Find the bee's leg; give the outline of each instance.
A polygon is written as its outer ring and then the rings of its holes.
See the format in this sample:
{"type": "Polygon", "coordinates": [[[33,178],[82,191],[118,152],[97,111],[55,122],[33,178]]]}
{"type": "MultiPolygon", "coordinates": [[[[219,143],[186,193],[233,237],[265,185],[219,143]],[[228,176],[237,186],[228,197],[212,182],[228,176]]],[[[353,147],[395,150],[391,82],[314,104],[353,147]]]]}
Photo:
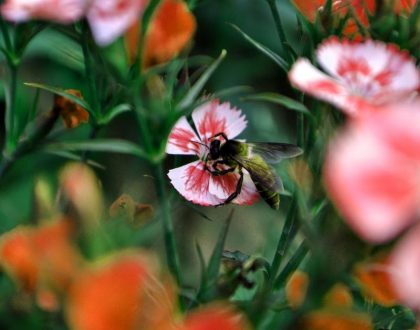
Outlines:
{"type": "Polygon", "coordinates": [[[213,139],[217,137],[221,136],[227,141],[229,140],[227,136],[224,132],[219,132],[221,133],[218,133],[212,136],[211,139],[213,139]]]}
{"type": "Polygon", "coordinates": [[[243,179],[244,175],[242,169],[243,168],[239,168],[239,172],[240,176],[238,180],[237,185],[235,190],[223,203],[216,205],[216,207],[221,206],[222,206],[229,203],[235,199],[241,192],[243,183],[243,179]]]}
{"type": "Polygon", "coordinates": [[[213,170],[207,166],[207,164],[205,165],[205,169],[213,175],[217,176],[221,176],[235,171],[236,167],[237,166],[232,167],[222,170],[217,169],[216,165],[223,164],[221,165],[226,164],[222,161],[215,161],[212,165],[213,170]]]}

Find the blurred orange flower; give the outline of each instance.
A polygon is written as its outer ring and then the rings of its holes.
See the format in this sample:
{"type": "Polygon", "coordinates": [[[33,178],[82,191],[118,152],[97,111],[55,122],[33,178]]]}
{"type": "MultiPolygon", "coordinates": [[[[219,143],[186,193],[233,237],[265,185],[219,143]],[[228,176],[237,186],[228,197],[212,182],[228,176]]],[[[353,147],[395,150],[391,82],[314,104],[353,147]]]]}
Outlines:
{"type": "Polygon", "coordinates": [[[67,290],[72,278],[82,263],[82,259],[74,248],[70,240],[70,237],[73,231],[72,225],[67,219],[61,219],[39,227],[18,227],[2,236],[0,246],[0,262],[1,266],[17,284],[25,291],[32,294],[37,294],[40,299],[38,302],[40,306],[49,309],[56,309],[57,303],[55,293],[63,293],[67,290]],[[47,302],[45,306],[42,302],[47,302]],[[44,300],[43,297],[49,300],[44,300]]]}
{"type": "Polygon", "coordinates": [[[175,306],[175,295],[170,284],[166,285],[156,279],[156,267],[151,260],[140,251],[131,251],[114,255],[98,264],[86,269],[77,277],[69,291],[67,306],[67,318],[71,328],[81,330],[92,330],[115,329],[122,330],[135,329],[152,330],[156,329],[163,330],[175,329],[173,314],[175,306]]]}
{"type": "MultiPolygon", "coordinates": [[[[332,0],[332,13],[339,18],[343,18],[350,13],[353,13],[355,17],[350,17],[347,21],[343,31],[343,34],[348,37],[357,35],[358,27],[356,20],[364,26],[368,26],[369,22],[368,15],[376,12],[376,0],[332,0]]],[[[318,14],[322,14],[324,7],[327,1],[325,0],[294,0],[293,2],[296,7],[306,18],[312,22],[314,22],[318,14]]],[[[393,2],[394,8],[395,13],[408,12],[414,8],[416,0],[398,0],[393,2]]]]}
{"type": "Polygon", "coordinates": [[[398,304],[397,295],[393,286],[392,281],[391,267],[389,257],[388,255],[381,255],[362,263],[358,263],[355,267],[354,272],[356,278],[360,284],[365,295],[383,306],[392,306],[398,304]]]}
{"type": "MultiPolygon", "coordinates": [[[[155,15],[151,22],[146,36],[144,54],[143,65],[146,67],[168,61],[177,55],[188,43],[191,39],[196,29],[196,20],[188,8],[184,1],[178,0],[165,0],[156,11],[155,15]]],[[[126,34],[126,45],[128,54],[131,61],[135,58],[137,51],[137,44],[139,32],[139,23],[135,23],[126,34]]]]}
{"type": "Polygon", "coordinates": [[[219,330],[247,330],[251,328],[243,315],[236,311],[230,305],[215,304],[194,312],[189,315],[185,321],[184,326],[181,330],[212,330],[216,329],[219,330]]]}
{"type": "MultiPolygon", "coordinates": [[[[59,95],[55,95],[54,101],[54,105],[55,109],[59,112],[64,122],[64,126],[67,128],[74,128],[78,126],[83,123],[87,123],[89,119],[89,113],[82,107],[78,104],[71,100],[65,97],[59,95]]],[[[83,98],[79,90],[69,89],[64,92],[66,92],[75,96],[83,100],[83,98]]]]}
{"type": "Polygon", "coordinates": [[[82,225],[89,230],[94,229],[99,223],[103,215],[104,207],[102,192],[100,188],[100,183],[93,170],[87,165],[80,163],[69,163],[61,170],[60,177],[60,183],[63,194],[69,204],[74,208],[75,216],[80,217],[82,221],[82,225]]]}

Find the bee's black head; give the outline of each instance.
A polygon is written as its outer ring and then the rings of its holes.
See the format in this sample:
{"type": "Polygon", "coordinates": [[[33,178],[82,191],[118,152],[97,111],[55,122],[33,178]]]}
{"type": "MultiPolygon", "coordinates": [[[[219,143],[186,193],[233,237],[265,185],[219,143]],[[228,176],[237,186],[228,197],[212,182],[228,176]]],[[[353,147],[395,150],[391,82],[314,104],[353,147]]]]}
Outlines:
{"type": "Polygon", "coordinates": [[[210,145],[209,156],[210,154],[210,159],[215,160],[219,158],[220,157],[220,153],[221,141],[217,139],[215,139],[211,141],[210,145]]]}

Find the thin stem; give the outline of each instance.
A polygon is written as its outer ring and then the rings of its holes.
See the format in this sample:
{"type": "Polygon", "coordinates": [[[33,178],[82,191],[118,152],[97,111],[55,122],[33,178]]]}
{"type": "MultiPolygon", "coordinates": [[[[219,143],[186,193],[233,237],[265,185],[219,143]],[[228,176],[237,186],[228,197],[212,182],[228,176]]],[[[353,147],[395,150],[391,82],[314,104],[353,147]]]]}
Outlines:
{"type": "Polygon", "coordinates": [[[275,278],[279,270],[281,263],[288,248],[292,239],[293,233],[295,227],[296,209],[297,204],[295,197],[291,203],[286,218],[278,243],[271,267],[270,276],[270,287],[274,282],[275,278]]]}
{"type": "Polygon", "coordinates": [[[88,82],[89,94],[89,101],[92,107],[94,113],[97,118],[99,110],[99,106],[97,98],[97,94],[95,78],[96,76],[91,63],[91,58],[89,48],[89,42],[90,42],[89,38],[90,32],[86,22],[84,22],[83,27],[83,38],[82,47],[84,59],[85,71],[85,75],[88,82]]]}
{"type": "Polygon", "coordinates": [[[287,39],[279,13],[276,5],[276,1],[274,0],[267,0],[275,23],[276,28],[280,41],[287,56],[290,61],[294,61],[293,56],[296,56],[295,52],[291,47],[287,39]]]}
{"type": "Polygon", "coordinates": [[[4,40],[6,49],[9,51],[12,50],[12,43],[8,32],[7,27],[3,19],[3,18],[0,17],[0,27],[4,40]]]}
{"type": "Polygon", "coordinates": [[[17,85],[18,77],[17,79],[18,72],[18,68],[15,64],[11,63],[9,67],[10,73],[10,85],[8,89],[7,98],[7,102],[5,119],[6,137],[6,144],[4,150],[8,153],[12,152],[16,146],[15,135],[15,126],[14,128],[15,120],[15,111],[16,97],[17,85]]]}
{"type": "Polygon", "coordinates": [[[166,253],[167,260],[168,266],[170,271],[174,277],[178,285],[181,286],[180,264],[177,252],[173,226],[170,211],[170,207],[166,192],[165,181],[163,175],[163,168],[161,162],[154,168],[155,172],[156,187],[157,193],[162,210],[162,220],[166,253]]]}

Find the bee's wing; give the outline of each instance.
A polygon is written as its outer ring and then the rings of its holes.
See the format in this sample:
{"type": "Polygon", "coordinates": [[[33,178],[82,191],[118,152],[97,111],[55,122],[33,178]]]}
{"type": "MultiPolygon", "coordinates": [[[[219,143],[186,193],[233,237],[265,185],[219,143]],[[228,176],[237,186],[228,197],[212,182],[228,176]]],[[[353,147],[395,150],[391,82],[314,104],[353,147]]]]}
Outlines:
{"type": "Polygon", "coordinates": [[[280,162],[282,159],[295,157],[303,153],[303,150],[295,145],[286,143],[248,143],[249,151],[249,155],[252,157],[253,154],[259,155],[268,163],[274,164],[280,162]]]}
{"type": "Polygon", "coordinates": [[[262,156],[255,156],[251,158],[247,158],[239,156],[235,156],[234,159],[236,161],[244,168],[248,171],[252,179],[257,186],[260,185],[259,190],[261,189],[267,191],[282,193],[284,190],[283,184],[273,168],[265,162],[262,156]]]}

